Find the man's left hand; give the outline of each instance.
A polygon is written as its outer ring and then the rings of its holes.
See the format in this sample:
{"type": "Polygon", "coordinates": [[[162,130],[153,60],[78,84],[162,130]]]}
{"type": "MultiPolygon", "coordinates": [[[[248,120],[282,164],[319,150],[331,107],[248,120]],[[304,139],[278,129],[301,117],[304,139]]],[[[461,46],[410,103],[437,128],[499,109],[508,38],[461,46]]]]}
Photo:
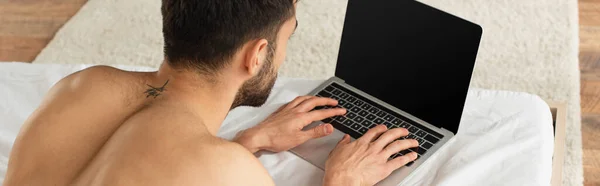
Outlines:
{"type": "Polygon", "coordinates": [[[273,152],[279,152],[288,150],[297,146],[311,139],[327,136],[333,132],[333,126],[330,124],[323,124],[306,131],[301,129],[315,121],[319,121],[328,118],[339,115],[345,115],[346,109],[342,108],[338,108],[314,110],[315,107],[322,106],[335,106],[338,104],[337,100],[313,96],[300,96],[280,108],[261,123],[238,134],[233,141],[238,143],[245,147],[254,153],[260,150],[265,150],[273,152]]]}

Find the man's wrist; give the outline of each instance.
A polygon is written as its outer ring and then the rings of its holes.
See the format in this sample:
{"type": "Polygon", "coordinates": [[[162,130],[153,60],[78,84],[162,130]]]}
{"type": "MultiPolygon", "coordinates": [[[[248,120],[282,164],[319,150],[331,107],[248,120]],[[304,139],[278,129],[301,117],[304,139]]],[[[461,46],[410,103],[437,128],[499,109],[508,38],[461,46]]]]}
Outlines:
{"type": "Polygon", "coordinates": [[[326,173],[323,179],[323,186],[361,186],[360,182],[356,182],[354,178],[352,176],[338,172],[326,172],[326,173]]]}
{"type": "Polygon", "coordinates": [[[263,141],[260,137],[258,132],[257,132],[251,128],[240,132],[238,134],[233,140],[235,142],[243,146],[251,152],[254,153],[264,149],[264,144],[261,142],[263,141]]]}

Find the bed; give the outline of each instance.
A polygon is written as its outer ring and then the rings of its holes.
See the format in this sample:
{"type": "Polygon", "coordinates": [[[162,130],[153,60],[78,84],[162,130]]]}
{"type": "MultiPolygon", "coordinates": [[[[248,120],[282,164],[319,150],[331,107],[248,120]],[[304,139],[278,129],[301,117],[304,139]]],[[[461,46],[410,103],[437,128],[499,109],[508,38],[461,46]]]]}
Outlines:
{"type": "MultiPolygon", "coordinates": [[[[470,89],[458,134],[453,138],[436,154],[421,166],[414,175],[404,180],[403,185],[550,185],[552,173],[552,162],[554,141],[551,112],[547,103],[536,95],[518,92],[477,89],[470,89]]],[[[73,72],[89,67],[89,65],[30,64],[16,63],[0,63],[0,184],[4,179],[10,150],[22,123],[37,106],[48,89],[61,78],[73,72]]],[[[230,139],[239,131],[257,124],[282,105],[300,95],[305,95],[325,80],[318,80],[291,78],[279,78],[276,83],[271,95],[264,106],[258,108],[240,107],[232,110],[224,122],[218,134],[221,138],[230,139]]],[[[261,152],[256,155],[272,176],[277,185],[321,185],[323,171],[290,152],[273,153],[261,152]]],[[[125,70],[152,71],[156,69],[145,67],[111,65],[125,70]]]]}

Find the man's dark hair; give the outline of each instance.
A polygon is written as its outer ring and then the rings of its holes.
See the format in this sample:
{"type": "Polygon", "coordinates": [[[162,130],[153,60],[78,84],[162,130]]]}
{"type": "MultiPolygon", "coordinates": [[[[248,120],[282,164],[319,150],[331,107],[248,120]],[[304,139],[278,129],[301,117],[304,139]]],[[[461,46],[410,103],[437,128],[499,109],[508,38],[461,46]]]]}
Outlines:
{"type": "Polygon", "coordinates": [[[243,45],[249,41],[257,39],[268,39],[270,50],[274,50],[277,35],[282,25],[295,14],[294,0],[162,0],[163,29],[165,58],[173,68],[194,68],[206,73],[212,73],[224,66],[243,45]]]}

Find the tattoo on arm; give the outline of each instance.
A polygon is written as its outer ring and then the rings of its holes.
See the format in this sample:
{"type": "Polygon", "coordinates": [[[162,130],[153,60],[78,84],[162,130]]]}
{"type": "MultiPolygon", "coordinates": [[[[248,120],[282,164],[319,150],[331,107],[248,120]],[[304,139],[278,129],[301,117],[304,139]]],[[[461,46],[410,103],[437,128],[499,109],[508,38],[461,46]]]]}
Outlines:
{"type": "Polygon", "coordinates": [[[158,88],[147,84],[150,88],[145,91],[144,93],[147,94],[146,98],[153,96],[155,98],[161,95],[162,92],[166,91],[166,86],[169,82],[169,80],[167,80],[163,86],[158,88]]]}

